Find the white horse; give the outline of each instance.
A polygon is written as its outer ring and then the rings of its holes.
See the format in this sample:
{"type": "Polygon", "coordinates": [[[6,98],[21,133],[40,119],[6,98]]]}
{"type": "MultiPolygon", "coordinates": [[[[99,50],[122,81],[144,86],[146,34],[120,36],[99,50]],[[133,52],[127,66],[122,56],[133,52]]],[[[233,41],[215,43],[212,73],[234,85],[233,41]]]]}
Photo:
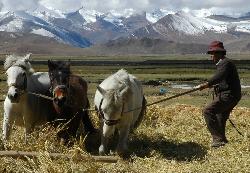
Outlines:
{"type": "Polygon", "coordinates": [[[23,126],[25,129],[25,142],[28,134],[31,133],[35,126],[43,124],[49,121],[51,118],[53,110],[52,101],[31,94],[29,93],[47,94],[49,93],[50,83],[48,73],[42,72],[37,72],[35,73],[29,61],[30,54],[23,57],[12,55],[7,56],[4,64],[4,68],[6,71],[7,76],[8,92],[5,99],[4,104],[3,134],[2,135],[3,143],[9,138],[12,127],[14,123],[19,126],[23,126]]]}
{"type": "Polygon", "coordinates": [[[96,108],[100,113],[100,117],[102,121],[101,130],[101,144],[99,148],[99,154],[102,155],[107,153],[107,148],[108,142],[110,137],[114,135],[115,130],[117,129],[119,134],[118,144],[116,149],[119,154],[125,154],[128,149],[127,144],[128,137],[130,130],[136,128],[140,123],[143,117],[145,110],[146,101],[143,95],[143,92],[141,84],[134,75],[129,74],[124,70],[122,69],[117,72],[106,79],[98,86],[95,94],[94,103],[96,108]]]}

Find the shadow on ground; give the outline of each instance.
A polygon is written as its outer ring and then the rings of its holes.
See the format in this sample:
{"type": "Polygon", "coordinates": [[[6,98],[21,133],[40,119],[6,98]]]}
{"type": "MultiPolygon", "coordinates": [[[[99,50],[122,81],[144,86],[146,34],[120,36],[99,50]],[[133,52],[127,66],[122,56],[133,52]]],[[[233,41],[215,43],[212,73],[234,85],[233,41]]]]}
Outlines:
{"type": "MultiPolygon", "coordinates": [[[[162,136],[158,136],[157,138],[151,138],[147,136],[143,135],[139,134],[141,135],[133,135],[131,136],[128,144],[130,152],[131,153],[128,153],[130,156],[135,155],[138,157],[148,157],[152,156],[152,151],[159,153],[162,157],[170,160],[175,159],[173,160],[184,161],[200,160],[204,159],[204,158],[207,153],[207,148],[197,143],[193,142],[187,142],[181,143],[177,141],[168,140],[162,136]]],[[[96,134],[92,136],[90,135],[88,139],[87,137],[86,144],[85,142],[87,151],[91,153],[91,154],[98,155],[98,148],[100,144],[100,134],[96,134]]],[[[109,146],[111,150],[114,150],[117,143],[118,138],[114,136],[113,144],[109,146]]]]}
{"type": "Polygon", "coordinates": [[[207,153],[207,148],[197,143],[193,142],[187,142],[181,143],[177,141],[173,141],[165,139],[165,138],[160,136],[156,138],[152,139],[150,137],[143,135],[139,135],[141,136],[133,136],[129,143],[129,146],[131,153],[139,157],[149,157],[152,155],[151,152],[154,151],[160,154],[164,158],[171,160],[185,161],[200,160],[204,159],[204,158],[207,153]]]}

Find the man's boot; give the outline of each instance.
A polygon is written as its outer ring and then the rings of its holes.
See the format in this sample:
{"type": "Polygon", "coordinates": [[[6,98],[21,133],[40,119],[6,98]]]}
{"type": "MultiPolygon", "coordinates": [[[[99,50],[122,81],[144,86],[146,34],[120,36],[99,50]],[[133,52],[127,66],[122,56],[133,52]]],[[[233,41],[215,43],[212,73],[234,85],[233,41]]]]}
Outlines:
{"type": "Polygon", "coordinates": [[[228,141],[227,140],[214,135],[211,137],[213,138],[212,141],[213,139],[211,146],[211,147],[216,148],[224,146],[228,141]]]}

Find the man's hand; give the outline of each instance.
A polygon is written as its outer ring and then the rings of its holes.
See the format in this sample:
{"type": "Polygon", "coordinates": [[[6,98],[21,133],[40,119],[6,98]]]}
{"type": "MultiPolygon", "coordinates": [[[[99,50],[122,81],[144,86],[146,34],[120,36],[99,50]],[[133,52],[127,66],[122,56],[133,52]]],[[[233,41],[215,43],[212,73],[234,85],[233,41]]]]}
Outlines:
{"type": "Polygon", "coordinates": [[[209,88],[208,82],[207,82],[205,83],[204,83],[194,87],[195,89],[199,89],[200,91],[204,89],[209,88]]]}

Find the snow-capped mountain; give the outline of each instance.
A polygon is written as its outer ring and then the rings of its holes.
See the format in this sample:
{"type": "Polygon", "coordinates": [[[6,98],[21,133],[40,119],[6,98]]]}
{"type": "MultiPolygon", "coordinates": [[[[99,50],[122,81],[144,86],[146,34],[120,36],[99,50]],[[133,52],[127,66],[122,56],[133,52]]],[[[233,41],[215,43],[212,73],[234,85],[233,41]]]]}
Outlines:
{"type": "Polygon", "coordinates": [[[161,9],[157,9],[151,12],[147,12],[146,15],[147,20],[151,22],[151,23],[155,23],[160,19],[169,14],[173,14],[176,12],[167,10],[161,9]]]}
{"type": "Polygon", "coordinates": [[[40,5],[38,8],[26,11],[0,12],[0,31],[11,32],[30,33],[53,38],[60,42],[72,45],[78,47],[88,47],[94,44],[106,43],[110,40],[114,40],[122,37],[127,38],[140,39],[146,37],[150,38],[171,40],[177,42],[184,42],[188,41],[205,43],[210,40],[214,39],[227,40],[231,40],[248,38],[250,34],[250,13],[237,17],[215,14],[208,10],[181,11],[175,12],[170,10],[158,9],[148,12],[139,12],[132,9],[126,9],[119,11],[112,10],[105,13],[92,10],[88,10],[82,7],[75,11],[67,13],[40,5]],[[240,37],[243,33],[244,37],[240,37]]]}
{"type": "MultiPolygon", "coordinates": [[[[75,46],[80,47],[87,47],[91,45],[90,41],[82,36],[80,34],[73,31],[58,27],[52,23],[50,21],[51,18],[56,18],[52,15],[57,13],[53,13],[46,11],[41,11],[43,12],[39,13],[36,11],[32,12],[24,11],[16,11],[14,12],[9,12],[3,13],[0,17],[0,31],[11,32],[32,33],[33,33],[49,37],[52,37],[60,42],[61,42],[75,46]]],[[[62,15],[59,17],[63,17],[62,15]]]]}
{"type": "Polygon", "coordinates": [[[186,12],[181,11],[174,14],[171,14],[167,16],[160,21],[158,22],[160,23],[165,20],[169,21],[172,21],[167,24],[171,29],[190,35],[194,35],[203,34],[207,31],[209,30],[214,31],[220,33],[226,32],[227,30],[227,23],[220,21],[213,20],[205,17],[206,18],[200,18],[195,16],[190,13],[186,13],[186,12]]]}
{"type": "Polygon", "coordinates": [[[131,33],[130,37],[139,38],[147,37],[154,38],[164,38],[170,40],[185,42],[185,41],[200,42],[204,43],[210,40],[215,39],[225,40],[232,39],[236,39],[235,37],[239,38],[242,33],[246,34],[250,34],[250,20],[245,19],[228,17],[229,16],[204,15],[198,14],[196,17],[193,13],[180,11],[176,13],[167,15],[160,19],[156,22],[150,25],[148,25],[137,30],[132,34],[131,33]]]}

